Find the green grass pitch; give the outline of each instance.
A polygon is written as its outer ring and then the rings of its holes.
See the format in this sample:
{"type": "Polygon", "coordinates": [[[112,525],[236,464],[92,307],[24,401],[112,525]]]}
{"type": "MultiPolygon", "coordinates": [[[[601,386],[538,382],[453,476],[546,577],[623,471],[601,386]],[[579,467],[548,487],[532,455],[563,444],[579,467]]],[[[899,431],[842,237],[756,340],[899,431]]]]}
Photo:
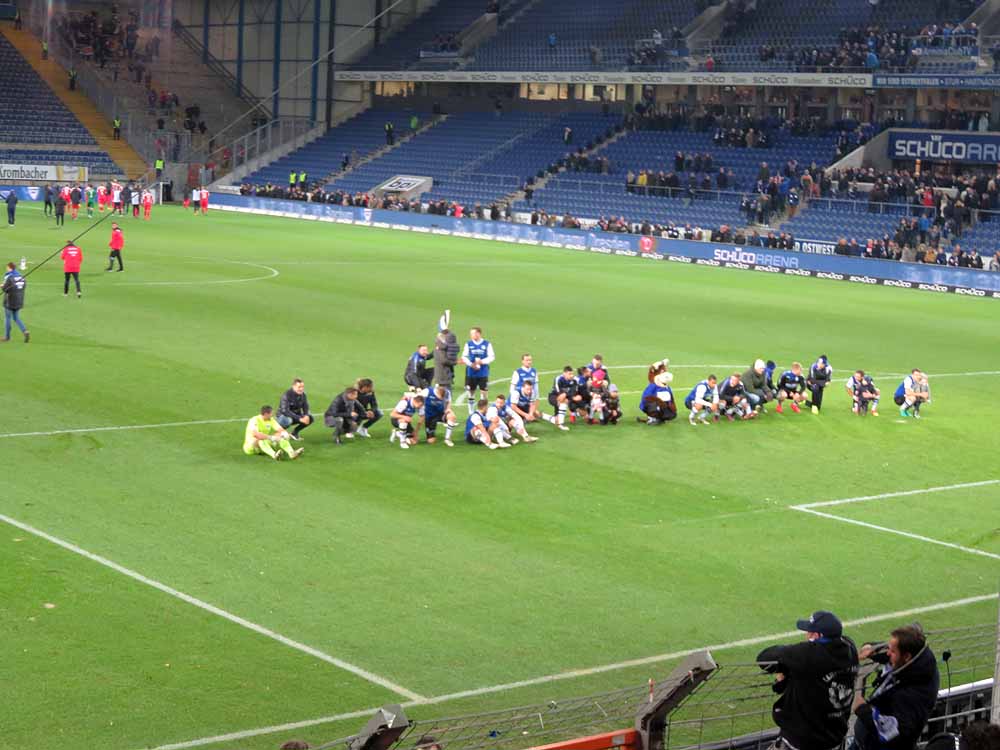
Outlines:
{"type": "MultiPolygon", "coordinates": [[[[109,222],[84,237],[83,299],[64,298],[58,260],[30,275],[25,315],[33,341],[2,344],[4,478],[0,514],[378,677],[382,684],[198,607],[9,523],[0,523],[0,627],[6,637],[3,747],[132,750],[358,711],[401,699],[385,682],[429,698],[790,630],[797,616],[830,607],[849,620],[995,593],[1000,567],[1000,483],[818,508],[837,520],[796,511],[794,505],[997,479],[1000,308],[995,301],[599,256],[559,250],[218,212],[199,218],[175,208],[156,208],[152,222],[125,218],[125,273],[105,274],[109,222]],[[242,422],[280,394],[294,376],[304,377],[315,413],[358,376],[373,377],[383,407],[399,396],[406,357],[430,338],[445,306],[459,335],[479,324],[498,352],[493,377],[507,377],[525,351],[547,372],[603,354],[629,414],[618,427],[534,428],[541,442],[504,451],[422,444],[404,452],[389,445],[385,421],[376,426],[373,439],[335,447],[321,425],[306,430],[302,461],[279,463],[241,454],[242,422]],[[669,356],[679,398],[711,369],[721,375],[758,357],[807,362],[827,353],[838,375],[821,416],[768,414],[754,422],[691,428],[683,419],[654,429],[633,421],[648,362],[669,356]],[[871,370],[887,398],[912,366],[931,372],[932,402],[921,421],[901,420],[886,397],[879,419],[853,417],[840,381],[855,367],[871,370]],[[173,426],[92,431],[88,427],[173,426]]],[[[451,715],[623,687],[667,674],[670,660],[410,707],[413,716],[451,715]]],[[[3,231],[4,259],[40,261],[88,221],[55,230],[36,207],[22,204],[17,227],[3,231]]],[[[265,750],[295,735],[316,742],[352,733],[365,722],[355,718],[205,745],[214,749],[265,750]]],[[[927,627],[987,622],[995,617],[995,600],[921,613],[927,627]]],[[[859,640],[886,632],[890,621],[852,629],[859,640]]],[[[719,650],[719,661],[748,659],[755,648],[719,650]]]]}

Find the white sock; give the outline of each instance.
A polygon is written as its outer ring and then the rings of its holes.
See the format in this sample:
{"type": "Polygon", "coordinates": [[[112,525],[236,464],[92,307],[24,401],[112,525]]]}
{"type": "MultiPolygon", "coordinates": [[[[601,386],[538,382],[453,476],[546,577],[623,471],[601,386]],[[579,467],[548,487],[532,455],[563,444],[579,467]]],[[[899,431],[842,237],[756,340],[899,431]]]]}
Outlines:
{"type": "Polygon", "coordinates": [[[471,390],[467,388],[465,391],[467,400],[467,405],[470,416],[473,409],[473,395],[471,390]]]}
{"type": "Polygon", "coordinates": [[[447,441],[451,439],[453,432],[454,427],[450,424],[447,424],[445,431],[445,440],[447,441]]]}
{"type": "Polygon", "coordinates": [[[557,424],[557,422],[556,418],[550,415],[543,413],[541,415],[544,420],[548,422],[553,424],[557,424]]]}

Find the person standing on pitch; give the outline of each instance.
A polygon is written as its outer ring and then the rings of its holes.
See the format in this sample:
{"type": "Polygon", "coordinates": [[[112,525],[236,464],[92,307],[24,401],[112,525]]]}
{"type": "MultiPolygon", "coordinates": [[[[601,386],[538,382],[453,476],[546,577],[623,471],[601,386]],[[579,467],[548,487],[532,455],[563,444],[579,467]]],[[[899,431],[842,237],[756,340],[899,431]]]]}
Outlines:
{"type": "Polygon", "coordinates": [[[141,193],[140,188],[137,186],[132,188],[130,195],[130,202],[132,210],[132,214],[133,218],[139,218],[140,214],[140,209],[141,193]]]}
{"type": "Polygon", "coordinates": [[[813,414],[819,414],[822,407],[824,389],[829,385],[833,377],[833,368],[830,366],[826,355],[820,355],[816,362],[811,365],[806,382],[807,386],[813,397],[805,402],[805,406],[810,406],[813,414]]]}
{"type": "Polygon", "coordinates": [[[61,258],[63,263],[64,277],[64,297],[68,296],[70,279],[72,277],[75,282],[76,290],[78,299],[82,296],[79,278],[79,274],[83,258],[82,250],[71,241],[68,240],[61,253],[61,258]]]}
{"type": "Polygon", "coordinates": [[[60,226],[64,225],[65,210],[67,204],[67,200],[60,191],[56,196],[54,202],[54,213],[56,224],[56,226],[60,226]]]}
{"type": "Polygon", "coordinates": [[[109,265],[105,272],[112,272],[115,261],[117,260],[119,272],[123,271],[123,263],[121,253],[124,247],[124,239],[122,231],[117,223],[113,221],[111,235],[109,245],[110,250],[109,259],[109,265]]]}
{"type": "Polygon", "coordinates": [[[19,316],[19,312],[23,308],[26,283],[25,279],[18,271],[14,263],[10,262],[6,265],[6,270],[3,280],[2,290],[4,297],[5,329],[4,337],[0,341],[5,342],[10,341],[11,327],[12,320],[20,329],[24,337],[24,343],[30,343],[30,334],[25,325],[19,316]]]}
{"type": "Polygon", "coordinates": [[[483,338],[480,327],[472,327],[470,331],[470,337],[463,347],[460,361],[466,365],[465,384],[465,392],[470,415],[475,403],[475,394],[478,389],[480,399],[488,400],[489,378],[490,364],[496,359],[491,342],[483,338]]]}
{"type": "Polygon", "coordinates": [[[12,227],[15,225],[15,216],[18,199],[15,190],[11,189],[5,199],[7,210],[8,225],[12,227]]]}
{"type": "Polygon", "coordinates": [[[44,189],[44,203],[43,212],[45,216],[51,215],[53,211],[53,205],[54,191],[51,184],[47,184],[44,189]]]}
{"type": "Polygon", "coordinates": [[[796,627],[806,633],[806,641],[790,645],[778,645],[767,648],[759,653],[756,660],[762,670],[774,675],[773,691],[779,695],[772,709],[773,719],[780,731],[772,746],[775,750],[835,750],[841,746],[847,734],[859,662],[858,650],[853,642],[842,634],[842,622],[830,611],[817,611],[807,619],[797,620],[796,627]]]}

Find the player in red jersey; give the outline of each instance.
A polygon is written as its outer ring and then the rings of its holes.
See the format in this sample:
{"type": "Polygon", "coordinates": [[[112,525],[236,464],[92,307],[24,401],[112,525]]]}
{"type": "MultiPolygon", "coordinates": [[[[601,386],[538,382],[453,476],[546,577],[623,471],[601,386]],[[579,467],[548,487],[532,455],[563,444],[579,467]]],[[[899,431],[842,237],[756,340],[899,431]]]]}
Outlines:
{"type": "Polygon", "coordinates": [[[151,191],[147,190],[143,190],[142,193],[143,219],[148,221],[151,216],[151,212],[153,204],[153,195],[151,191]]]}
{"type": "Polygon", "coordinates": [[[200,193],[200,208],[202,215],[207,214],[208,208],[209,195],[209,191],[203,186],[201,186],[200,193]]]}
{"type": "Polygon", "coordinates": [[[74,279],[78,298],[82,296],[79,278],[79,274],[83,258],[82,250],[71,241],[68,240],[61,253],[64,271],[64,296],[68,296],[70,279],[71,277],[74,279]]]}
{"type": "Polygon", "coordinates": [[[112,231],[109,243],[110,252],[109,257],[109,265],[105,272],[112,272],[115,260],[117,260],[119,272],[123,271],[123,265],[121,253],[124,247],[124,239],[122,231],[117,223],[113,221],[112,226],[112,231]]]}
{"type": "Polygon", "coordinates": [[[98,209],[102,214],[105,209],[107,198],[107,190],[105,185],[101,184],[96,187],[97,195],[98,209]]]}

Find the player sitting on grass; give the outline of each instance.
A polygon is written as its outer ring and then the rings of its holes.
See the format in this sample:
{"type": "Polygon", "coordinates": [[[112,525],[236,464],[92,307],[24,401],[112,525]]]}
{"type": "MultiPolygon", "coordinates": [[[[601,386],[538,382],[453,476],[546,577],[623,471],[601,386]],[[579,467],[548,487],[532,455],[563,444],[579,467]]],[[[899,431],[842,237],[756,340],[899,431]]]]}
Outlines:
{"type": "Polygon", "coordinates": [[[451,439],[453,431],[457,424],[457,419],[451,407],[451,392],[444,386],[439,384],[432,388],[428,389],[424,402],[423,413],[426,442],[430,444],[436,443],[436,428],[441,421],[446,422],[444,442],[446,446],[453,448],[454,444],[451,439]]]}
{"type": "Polygon", "coordinates": [[[598,422],[604,423],[606,421],[607,405],[607,401],[610,394],[604,370],[599,369],[594,371],[591,377],[589,385],[590,400],[589,417],[589,423],[594,424],[598,422]]]}
{"type": "Polygon", "coordinates": [[[390,435],[390,444],[398,439],[401,449],[408,449],[410,445],[415,443],[413,420],[417,416],[425,401],[424,397],[419,395],[405,394],[390,413],[390,421],[394,429],[390,435]]]}
{"type": "Polygon", "coordinates": [[[914,418],[920,418],[920,409],[922,405],[930,402],[929,386],[926,375],[919,368],[914,368],[909,376],[904,379],[897,388],[894,394],[894,403],[900,407],[900,416],[905,418],[911,416],[911,411],[914,418]]]}
{"type": "Polygon", "coordinates": [[[870,409],[872,415],[877,417],[880,391],[875,385],[871,377],[866,375],[864,371],[859,369],[854,372],[849,381],[849,391],[852,397],[852,411],[859,416],[867,415],[870,409]]]}
{"type": "Polygon", "coordinates": [[[720,401],[717,378],[714,374],[710,374],[707,378],[701,381],[693,388],[684,401],[685,406],[690,410],[689,423],[694,426],[698,423],[708,424],[708,420],[710,413],[717,422],[719,418],[720,401]]]}
{"type": "Polygon", "coordinates": [[[246,455],[266,454],[275,460],[279,461],[282,451],[291,459],[296,459],[303,453],[304,448],[294,449],[289,440],[289,433],[273,418],[273,407],[266,405],[261,407],[259,415],[250,418],[246,427],[243,450],[246,455]]]}
{"type": "Polygon", "coordinates": [[[533,422],[541,419],[554,425],[559,429],[565,431],[570,429],[557,418],[540,411],[537,394],[535,387],[536,379],[527,375],[532,374],[537,375],[537,371],[533,368],[531,355],[525,355],[522,359],[522,367],[515,371],[511,381],[511,389],[509,403],[510,407],[526,422],[533,422]]]}
{"type": "Polygon", "coordinates": [[[356,433],[359,437],[370,438],[368,429],[376,423],[383,416],[383,412],[379,409],[377,398],[374,392],[373,380],[367,378],[363,378],[356,381],[355,386],[358,390],[358,402],[365,413],[365,420],[362,425],[357,428],[356,433]]]}
{"type": "Polygon", "coordinates": [[[487,400],[481,399],[477,402],[476,409],[467,419],[465,429],[465,438],[467,443],[474,444],[480,443],[493,450],[499,447],[510,447],[510,444],[494,442],[491,438],[490,431],[490,424],[487,418],[487,413],[489,404],[487,400]]]}
{"type": "Polygon", "coordinates": [[[728,419],[732,421],[738,416],[744,420],[754,418],[756,415],[751,406],[746,389],[743,383],[740,373],[734,373],[726,379],[719,389],[719,396],[723,411],[728,419]]]}
{"type": "Polygon", "coordinates": [[[783,401],[791,399],[791,408],[793,412],[800,413],[799,403],[804,404],[806,400],[806,380],[803,374],[801,363],[793,362],[790,369],[782,373],[777,384],[777,398],[778,404],[776,408],[776,413],[783,413],[783,401]]]}
{"type": "MultiPolygon", "coordinates": [[[[672,390],[669,385],[671,378],[669,373],[664,371],[656,375],[653,382],[649,383],[641,395],[640,408],[646,416],[644,421],[649,425],[656,425],[675,419],[677,415],[677,408],[672,390]]],[[[637,421],[643,421],[643,417],[638,417],[637,421]]]]}
{"type": "Polygon", "coordinates": [[[548,395],[548,402],[555,409],[560,421],[564,422],[567,413],[571,408],[574,413],[579,409],[582,402],[582,397],[579,393],[579,386],[572,367],[568,365],[563,368],[563,372],[555,377],[552,389],[548,395]]]}
{"type": "Polygon", "coordinates": [[[359,390],[353,386],[346,389],[334,399],[324,414],[324,424],[334,430],[332,437],[334,443],[338,445],[342,444],[342,438],[352,439],[361,422],[365,417],[365,411],[358,401],[359,390]]]}
{"type": "MultiPolygon", "coordinates": [[[[506,397],[502,394],[495,397],[493,404],[488,408],[486,416],[492,425],[501,425],[504,429],[504,434],[509,437],[512,432],[517,434],[527,443],[534,442],[539,439],[527,433],[523,419],[507,404],[506,397]]],[[[517,440],[513,439],[511,444],[516,444],[517,440]]]]}
{"type": "Polygon", "coordinates": [[[618,422],[622,415],[618,388],[615,384],[610,384],[608,390],[608,395],[605,401],[605,409],[602,424],[608,424],[617,425],[618,422]]]}

